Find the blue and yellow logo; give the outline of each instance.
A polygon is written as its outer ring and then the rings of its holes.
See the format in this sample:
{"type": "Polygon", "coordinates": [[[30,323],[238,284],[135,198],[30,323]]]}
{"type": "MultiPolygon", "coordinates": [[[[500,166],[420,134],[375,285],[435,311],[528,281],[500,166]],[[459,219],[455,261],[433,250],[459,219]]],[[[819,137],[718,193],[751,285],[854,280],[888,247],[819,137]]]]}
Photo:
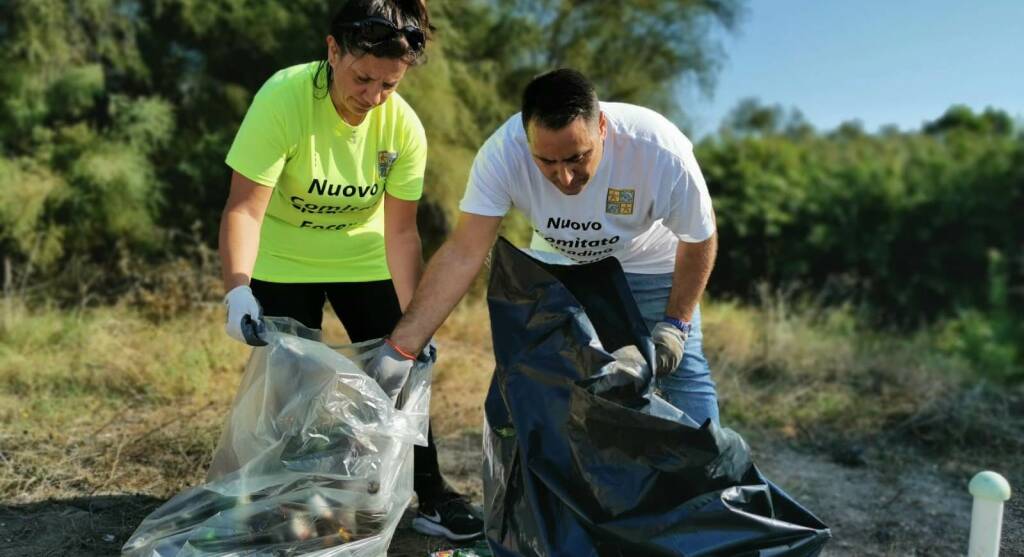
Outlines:
{"type": "Polygon", "coordinates": [[[609,188],[607,192],[606,205],[606,213],[613,215],[629,215],[633,214],[634,207],[635,189],[619,189],[609,188]]]}
{"type": "Polygon", "coordinates": [[[378,151],[377,163],[378,165],[378,172],[381,178],[382,179],[386,179],[392,166],[397,159],[399,153],[395,152],[383,151],[378,151]]]}

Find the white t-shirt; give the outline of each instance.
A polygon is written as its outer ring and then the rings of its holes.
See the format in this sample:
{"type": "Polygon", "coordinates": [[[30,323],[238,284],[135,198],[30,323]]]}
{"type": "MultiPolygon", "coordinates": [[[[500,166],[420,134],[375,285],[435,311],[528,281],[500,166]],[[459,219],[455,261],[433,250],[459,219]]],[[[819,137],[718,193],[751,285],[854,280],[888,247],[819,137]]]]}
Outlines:
{"type": "Polygon", "coordinates": [[[602,161],[581,194],[566,196],[546,179],[532,159],[520,114],[513,115],[485,143],[475,157],[468,185],[460,205],[461,211],[486,216],[504,216],[513,206],[524,213],[534,228],[533,248],[542,239],[559,253],[576,262],[588,262],[613,256],[619,260],[626,272],[650,274],[673,272],[678,241],[700,242],[710,237],[715,230],[711,200],[705,182],[693,153],[692,143],[668,120],[654,111],[634,105],[602,102],[600,106],[608,121],[602,161]]]}

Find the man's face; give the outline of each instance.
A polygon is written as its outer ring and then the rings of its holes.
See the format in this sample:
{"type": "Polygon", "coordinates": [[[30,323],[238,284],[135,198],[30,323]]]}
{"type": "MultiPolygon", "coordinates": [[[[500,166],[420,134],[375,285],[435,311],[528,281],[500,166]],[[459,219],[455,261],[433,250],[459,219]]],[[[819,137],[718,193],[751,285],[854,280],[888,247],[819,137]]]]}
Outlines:
{"type": "Polygon", "coordinates": [[[408,64],[399,59],[381,58],[368,54],[356,57],[349,53],[343,53],[332,36],[327,36],[329,60],[333,71],[333,82],[331,86],[331,97],[337,109],[346,121],[357,126],[370,110],[384,103],[395,90],[408,68],[408,64]]]}
{"type": "Polygon", "coordinates": [[[578,117],[562,129],[554,130],[545,127],[532,120],[528,123],[528,139],[533,161],[548,180],[561,192],[566,195],[576,195],[582,192],[584,188],[596,171],[603,153],[603,142],[606,136],[606,120],[602,112],[596,122],[590,122],[578,117]]]}

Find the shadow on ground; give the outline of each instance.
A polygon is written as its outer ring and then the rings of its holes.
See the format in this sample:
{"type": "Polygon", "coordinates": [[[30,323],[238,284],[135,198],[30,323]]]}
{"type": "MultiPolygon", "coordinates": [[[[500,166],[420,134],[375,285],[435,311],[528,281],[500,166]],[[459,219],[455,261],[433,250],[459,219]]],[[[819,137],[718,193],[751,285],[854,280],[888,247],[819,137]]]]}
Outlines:
{"type": "Polygon", "coordinates": [[[0,504],[0,557],[18,557],[69,556],[84,557],[118,555],[121,547],[145,516],[160,505],[164,500],[152,496],[124,494],[54,499],[16,505],[0,504]]]}
{"type": "MultiPolygon", "coordinates": [[[[103,495],[99,496],[58,499],[15,505],[0,504],[0,557],[91,557],[120,555],[120,549],[145,517],[162,504],[165,500],[145,495],[103,495]]],[[[389,555],[396,557],[426,556],[431,552],[458,546],[441,539],[422,536],[411,530],[410,526],[414,513],[410,511],[405,515],[392,543],[389,555]]],[[[461,546],[472,546],[471,542],[461,546]]]]}

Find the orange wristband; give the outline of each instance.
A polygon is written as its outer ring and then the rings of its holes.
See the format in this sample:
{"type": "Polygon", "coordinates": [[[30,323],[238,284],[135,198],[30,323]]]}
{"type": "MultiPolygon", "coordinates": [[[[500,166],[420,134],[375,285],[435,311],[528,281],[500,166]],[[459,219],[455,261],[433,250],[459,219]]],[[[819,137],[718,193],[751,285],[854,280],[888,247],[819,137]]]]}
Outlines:
{"type": "Polygon", "coordinates": [[[384,338],[384,342],[390,346],[401,355],[410,360],[417,360],[416,356],[412,355],[404,350],[395,343],[389,338],[384,338]]]}

